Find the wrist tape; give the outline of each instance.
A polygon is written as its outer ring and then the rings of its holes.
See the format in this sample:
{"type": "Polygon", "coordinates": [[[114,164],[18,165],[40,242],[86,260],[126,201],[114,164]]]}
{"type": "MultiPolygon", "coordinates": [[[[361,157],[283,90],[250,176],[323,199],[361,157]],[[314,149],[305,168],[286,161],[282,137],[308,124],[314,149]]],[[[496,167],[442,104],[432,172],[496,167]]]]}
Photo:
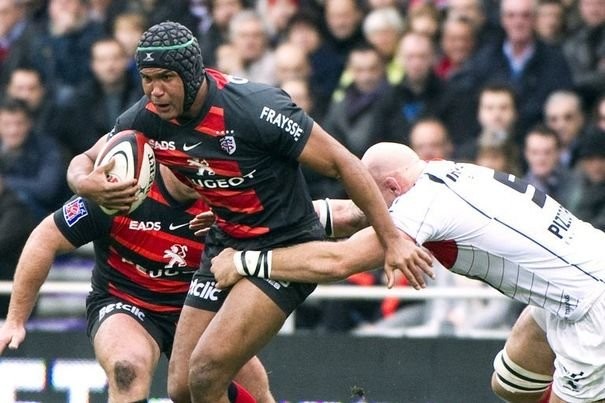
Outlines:
{"type": "Polygon", "coordinates": [[[333,224],[333,218],[332,209],[329,202],[331,200],[328,198],[326,198],[322,200],[322,202],[319,207],[319,218],[320,222],[324,229],[327,236],[332,237],[334,233],[333,224]]]}
{"type": "Polygon", "coordinates": [[[255,251],[245,250],[243,251],[237,251],[233,256],[233,261],[238,273],[243,276],[251,276],[261,278],[270,278],[271,272],[272,250],[255,251]]]}

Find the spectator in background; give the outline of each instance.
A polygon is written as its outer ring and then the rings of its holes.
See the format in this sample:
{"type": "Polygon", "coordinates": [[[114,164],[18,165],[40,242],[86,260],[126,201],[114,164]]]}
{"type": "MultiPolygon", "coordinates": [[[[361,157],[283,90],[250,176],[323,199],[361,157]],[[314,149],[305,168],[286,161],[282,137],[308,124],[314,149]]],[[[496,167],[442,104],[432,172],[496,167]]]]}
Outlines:
{"type": "Polygon", "coordinates": [[[536,18],[535,29],[537,37],[545,43],[553,45],[558,45],[561,43],[566,32],[565,21],[565,9],[560,0],[539,0],[536,11],[536,18]]]}
{"type": "Polygon", "coordinates": [[[239,75],[244,69],[243,62],[238,53],[236,48],[233,44],[229,43],[223,43],[216,48],[215,68],[226,74],[235,75],[239,75]]]}
{"type": "Polygon", "coordinates": [[[405,24],[401,15],[397,9],[393,7],[381,7],[370,12],[363,20],[363,31],[366,41],[372,45],[380,54],[383,58],[386,65],[386,72],[388,81],[393,85],[398,84],[402,79],[404,74],[403,67],[397,61],[395,57],[399,41],[404,31],[405,24]]]}
{"type": "Polygon", "coordinates": [[[431,3],[419,3],[419,4],[411,7],[408,14],[408,21],[409,31],[428,36],[432,41],[436,43],[440,32],[440,27],[441,23],[439,10],[431,3]]]}
{"type": "Polygon", "coordinates": [[[409,136],[409,146],[418,154],[421,159],[428,161],[438,159],[451,159],[453,152],[453,145],[451,141],[446,127],[439,119],[433,118],[420,118],[412,127],[409,136]]]}
{"type": "Polygon", "coordinates": [[[477,78],[479,86],[489,83],[509,84],[513,87],[517,96],[518,104],[518,121],[520,133],[525,133],[534,125],[542,120],[542,107],[549,94],[559,89],[568,89],[572,87],[571,74],[564,56],[559,48],[550,46],[534,37],[535,11],[534,0],[502,0],[500,9],[501,15],[501,23],[505,32],[505,39],[487,46],[478,53],[473,67],[474,73],[477,78]]]}
{"type": "Polygon", "coordinates": [[[27,18],[27,9],[24,1],[18,0],[0,0],[0,87],[4,88],[12,71],[20,65],[27,58],[23,51],[28,48],[33,35],[32,31],[31,24],[27,18]]]}
{"type": "Polygon", "coordinates": [[[102,136],[110,131],[120,113],[138,100],[142,95],[142,90],[139,79],[134,79],[128,71],[128,60],[122,44],[113,38],[107,38],[96,41],[91,47],[91,68],[94,77],[80,84],[63,109],[64,116],[60,136],[60,140],[68,149],[72,156],[87,150],[102,136]]]}
{"type": "Polygon", "coordinates": [[[481,133],[477,141],[477,150],[474,163],[483,166],[502,172],[507,172],[517,176],[522,174],[519,158],[519,151],[517,145],[512,142],[502,138],[498,132],[486,130],[481,133]]]}
{"type": "Polygon", "coordinates": [[[597,129],[605,132],[605,95],[601,95],[595,103],[592,126],[597,129]]]}
{"type": "Polygon", "coordinates": [[[510,86],[494,84],[483,87],[479,92],[476,119],[479,125],[476,133],[470,138],[456,147],[456,154],[459,159],[472,160],[476,157],[478,139],[481,133],[490,132],[492,137],[496,136],[500,142],[512,141],[518,144],[523,143],[516,134],[516,123],[518,114],[516,103],[516,98],[513,90],[510,86]]]}
{"type": "Polygon", "coordinates": [[[139,76],[134,57],[139,40],[147,25],[146,19],[143,14],[136,12],[128,12],[117,15],[114,21],[112,29],[112,35],[122,46],[127,56],[129,74],[138,80],[139,76]]]}
{"type": "Polygon", "coordinates": [[[292,99],[296,105],[297,105],[313,118],[314,114],[314,104],[308,81],[303,78],[300,77],[296,78],[289,78],[282,81],[280,86],[292,99]]]}
{"type": "Polygon", "coordinates": [[[299,0],[258,0],[256,3],[256,9],[259,14],[264,17],[265,23],[268,31],[269,41],[272,46],[275,46],[284,39],[288,22],[297,12],[299,8],[299,0]]]}
{"type": "Polygon", "coordinates": [[[579,218],[588,222],[600,230],[605,230],[605,132],[595,132],[582,137],[579,141],[578,154],[578,177],[574,180],[566,201],[566,207],[579,218]]]}
{"type": "Polygon", "coordinates": [[[563,167],[571,168],[575,163],[578,140],[584,132],[585,122],[585,118],[582,106],[582,101],[576,93],[569,91],[558,91],[551,94],[546,101],[544,107],[546,125],[552,129],[558,134],[561,144],[561,163],[563,167]]]}
{"type": "Polygon", "coordinates": [[[284,42],[276,47],[274,54],[275,62],[275,68],[276,80],[279,86],[280,84],[287,80],[298,79],[308,80],[311,73],[311,66],[306,52],[298,46],[288,42],[284,42]]]}
{"type": "Polygon", "coordinates": [[[393,90],[386,79],[384,62],[377,50],[368,45],[357,47],[351,51],[347,64],[347,70],[352,74],[352,83],[345,89],[342,99],[335,98],[330,106],[323,123],[324,128],[343,144],[350,151],[360,158],[372,144],[390,139],[401,139],[401,134],[391,131],[388,126],[393,111],[391,105],[393,90]]]}
{"type": "Polygon", "coordinates": [[[26,104],[18,100],[6,99],[0,105],[0,180],[6,188],[15,193],[20,200],[28,206],[31,212],[38,221],[56,208],[67,194],[65,179],[66,165],[58,146],[50,136],[36,135],[32,132],[33,123],[26,104]]]}
{"type": "Polygon", "coordinates": [[[556,132],[544,125],[538,125],[528,132],[525,139],[524,155],[528,168],[523,179],[538,189],[551,196],[565,206],[567,193],[572,177],[571,172],[560,164],[560,152],[561,154],[560,140],[556,132]]]}
{"type": "Polygon", "coordinates": [[[230,21],[229,26],[229,36],[230,42],[234,47],[241,60],[243,68],[237,75],[248,79],[254,81],[272,85],[276,85],[274,53],[270,47],[268,32],[265,27],[262,17],[256,12],[252,10],[243,10],[233,16],[230,21]]]}
{"type": "Polygon", "coordinates": [[[579,0],[578,3],[582,24],[576,32],[564,42],[563,49],[572,72],[574,87],[589,107],[605,88],[605,0],[579,0]]]}
{"type": "Polygon", "coordinates": [[[398,120],[391,130],[399,132],[404,139],[408,136],[409,128],[419,119],[424,116],[436,114],[437,105],[442,94],[443,86],[441,81],[434,72],[433,67],[436,58],[434,46],[431,38],[426,35],[414,32],[408,32],[402,38],[399,44],[397,56],[400,64],[404,66],[405,74],[401,83],[396,86],[396,107],[398,111],[398,120]]]}
{"type": "Polygon", "coordinates": [[[481,48],[483,45],[495,42],[502,36],[501,28],[490,21],[487,17],[484,2],[483,0],[449,0],[447,6],[447,18],[455,18],[453,19],[463,18],[469,20],[474,29],[476,38],[478,39],[477,48],[481,48]]]}
{"type": "Polygon", "coordinates": [[[18,67],[11,73],[5,94],[9,97],[20,100],[26,103],[30,111],[33,122],[33,131],[38,134],[47,135],[57,139],[58,134],[59,118],[59,109],[52,96],[49,92],[40,72],[34,68],[30,67],[18,67]]]}
{"type": "Polygon", "coordinates": [[[233,16],[242,11],[245,7],[243,0],[209,0],[208,5],[211,16],[211,23],[207,29],[199,34],[204,38],[200,44],[202,51],[202,55],[205,65],[212,67],[217,67],[216,53],[219,46],[229,41],[229,24],[233,16]]]}
{"type": "MultiPolygon", "coordinates": [[[[0,281],[12,281],[18,259],[26,240],[35,225],[35,221],[33,216],[28,207],[10,190],[5,187],[0,177],[0,281]]],[[[6,318],[10,298],[10,294],[2,294],[0,297],[0,319],[6,318]]]]}
{"type": "Polygon", "coordinates": [[[49,0],[48,7],[48,19],[38,26],[38,30],[27,53],[29,63],[41,71],[50,86],[57,102],[61,105],[72,95],[77,85],[89,79],[92,74],[90,70],[90,50],[93,43],[104,35],[103,25],[89,20],[87,5],[85,0],[49,0]]]}
{"type": "Polygon", "coordinates": [[[435,69],[437,74],[441,79],[446,81],[460,70],[470,59],[474,51],[476,41],[474,28],[469,20],[463,17],[456,17],[452,16],[447,18],[443,24],[441,38],[440,42],[442,54],[438,61],[435,69]]]}

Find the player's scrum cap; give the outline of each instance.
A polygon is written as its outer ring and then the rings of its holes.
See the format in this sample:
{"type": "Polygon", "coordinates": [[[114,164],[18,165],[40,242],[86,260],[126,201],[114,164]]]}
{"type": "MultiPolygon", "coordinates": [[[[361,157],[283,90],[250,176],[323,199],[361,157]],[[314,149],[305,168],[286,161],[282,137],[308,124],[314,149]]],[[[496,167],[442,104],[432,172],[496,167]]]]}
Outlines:
{"type": "Polygon", "coordinates": [[[168,69],[174,71],[179,75],[183,82],[185,90],[184,110],[187,111],[191,106],[204,79],[204,66],[200,48],[197,40],[188,28],[176,22],[165,21],[153,26],[143,33],[138,45],[135,57],[138,70],[149,67],[156,67],[168,69]]]}

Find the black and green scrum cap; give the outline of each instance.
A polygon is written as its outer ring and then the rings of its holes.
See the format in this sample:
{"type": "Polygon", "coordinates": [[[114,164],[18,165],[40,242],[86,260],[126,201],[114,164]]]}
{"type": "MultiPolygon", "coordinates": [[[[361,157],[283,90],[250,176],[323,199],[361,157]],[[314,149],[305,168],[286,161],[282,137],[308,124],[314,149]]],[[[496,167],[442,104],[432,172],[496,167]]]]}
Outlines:
{"type": "Polygon", "coordinates": [[[189,110],[204,79],[204,66],[200,48],[197,40],[188,28],[176,22],[166,21],[153,26],[143,33],[138,45],[135,57],[138,70],[149,67],[165,68],[176,72],[183,81],[185,92],[184,111],[189,110]]]}

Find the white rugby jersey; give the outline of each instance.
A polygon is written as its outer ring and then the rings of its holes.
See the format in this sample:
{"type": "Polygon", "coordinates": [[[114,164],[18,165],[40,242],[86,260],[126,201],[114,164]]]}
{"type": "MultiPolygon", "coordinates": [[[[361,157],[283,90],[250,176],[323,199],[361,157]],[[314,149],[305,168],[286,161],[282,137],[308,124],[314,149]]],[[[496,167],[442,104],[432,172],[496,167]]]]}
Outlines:
{"type": "Polygon", "coordinates": [[[475,165],[445,161],[433,161],[428,163],[417,183],[405,194],[396,199],[391,207],[391,214],[396,226],[429,248],[443,265],[453,272],[484,281],[504,294],[523,303],[539,306],[564,319],[575,321],[583,316],[596,298],[605,291],[605,233],[578,219],[553,199],[512,175],[506,174],[475,165]]]}

